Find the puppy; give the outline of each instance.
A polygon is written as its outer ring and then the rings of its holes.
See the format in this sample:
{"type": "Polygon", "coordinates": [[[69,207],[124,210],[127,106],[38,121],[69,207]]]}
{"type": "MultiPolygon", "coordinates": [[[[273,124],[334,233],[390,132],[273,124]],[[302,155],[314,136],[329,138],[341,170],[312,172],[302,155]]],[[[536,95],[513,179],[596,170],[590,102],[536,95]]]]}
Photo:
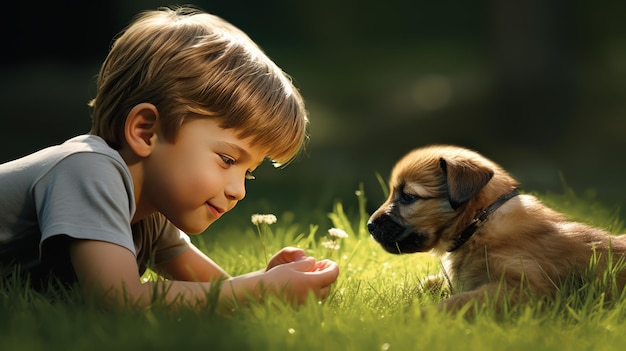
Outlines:
{"type": "MultiPolygon", "coordinates": [[[[390,196],[370,217],[367,226],[371,236],[387,251],[396,255],[430,251],[440,256],[443,264],[442,274],[427,279],[425,287],[439,287],[449,284],[451,295],[440,303],[439,308],[454,313],[470,302],[484,303],[487,299],[495,299],[497,309],[506,303],[517,304],[527,300],[529,296],[553,296],[567,279],[575,276],[581,280],[589,269],[592,258],[596,261],[598,274],[603,274],[605,268],[620,265],[626,256],[626,235],[617,236],[585,224],[568,221],[565,216],[545,206],[534,196],[518,193],[518,182],[497,164],[471,150],[450,145],[433,145],[414,150],[402,158],[393,168],[389,184],[390,196]]],[[[619,293],[626,282],[626,271],[619,271],[614,276],[619,293]]]]}

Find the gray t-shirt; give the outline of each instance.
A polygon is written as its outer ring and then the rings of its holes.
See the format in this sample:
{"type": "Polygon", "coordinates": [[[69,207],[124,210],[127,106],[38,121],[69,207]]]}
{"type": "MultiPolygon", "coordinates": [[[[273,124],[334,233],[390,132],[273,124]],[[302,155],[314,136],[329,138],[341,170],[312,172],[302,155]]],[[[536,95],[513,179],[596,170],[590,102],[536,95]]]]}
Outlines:
{"type": "Polygon", "coordinates": [[[4,275],[14,271],[16,266],[36,277],[48,275],[50,271],[62,280],[71,282],[75,279],[67,250],[69,240],[77,239],[107,241],[126,248],[136,255],[140,274],[152,263],[157,264],[181,254],[188,247],[189,237],[173,226],[163,215],[157,213],[131,226],[131,220],[135,211],[135,203],[132,180],[128,167],[117,151],[111,148],[99,137],[91,135],[82,135],[71,139],[62,144],[50,147],[18,159],[0,165],[0,272],[4,275]]]}

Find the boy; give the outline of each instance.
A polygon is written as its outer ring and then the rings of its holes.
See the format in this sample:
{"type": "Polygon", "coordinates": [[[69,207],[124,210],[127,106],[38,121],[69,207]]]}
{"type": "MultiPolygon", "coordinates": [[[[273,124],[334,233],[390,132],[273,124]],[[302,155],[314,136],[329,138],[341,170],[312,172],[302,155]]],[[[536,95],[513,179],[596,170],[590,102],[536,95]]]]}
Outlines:
{"type": "Polygon", "coordinates": [[[277,166],[287,164],[299,151],[305,142],[307,118],[302,98],[287,76],[241,31],[220,18],[189,7],[176,7],[143,12],[118,36],[99,72],[96,97],[90,103],[93,109],[91,132],[0,166],[0,266],[3,276],[14,274],[29,277],[34,284],[45,284],[50,278],[67,284],[78,283],[86,293],[93,293],[107,303],[129,302],[141,306],[147,306],[156,294],[162,294],[165,302],[202,304],[217,291],[220,305],[245,302],[251,296],[261,299],[264,293],[279,294],[291,302],[303,302],[310,292],[323,299],[338,276],[338,265],[328,260],[318,261],[296,248],[284,248],[271,258],[265,270],[233,278],[193,245],[185,233],[201,233],[245,196],[245,179],[253,179],[252,171],[268,157],[277,166]],[[139,277],[148,267],[169,279],[142,283],[139,277]]]}

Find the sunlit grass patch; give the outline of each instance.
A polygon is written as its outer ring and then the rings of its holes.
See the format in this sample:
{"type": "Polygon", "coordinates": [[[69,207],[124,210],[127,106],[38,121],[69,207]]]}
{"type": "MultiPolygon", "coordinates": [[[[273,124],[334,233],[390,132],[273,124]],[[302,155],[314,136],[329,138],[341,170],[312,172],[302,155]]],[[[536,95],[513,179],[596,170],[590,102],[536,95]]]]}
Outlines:
{"type": "MultiPolygon", "coordinates": [[[[339,264],[340,274],[327,299],[319,301],[312,297],[303,305],[295,308],[275,298],[260,303],[252,300],[249,307],[235,309],[230,314],[216,313],[210,307],[173,309],[157,304],[142,310],[105,310],[84,301],[73,291],[61,291],[51,297],[38,294],[19,284],[3,283],[0,289],[0,350],[41,350],[48,349],[81,350],[194,349],[198,348],[244,350],[417,350],[618,350],[626,343],[626,297],[612,288],[614,273],[620,266],[609,267],[601,277],[584,283],[574,278],[566,282],[554,299],[537,298],[522,306],[510,306],[503,316],[495,316],[493,300],[482,306],[469,306],[477,310],[473,319],[438,313],[435,306],[447,293],[433,294],[423,291],[421,283],[425,277],[440,272],[440,260],[428,254],[393,255],[380,248],[366,230],[365,194],[359,188],[354,198],[335,203],[327,212],[331,224],[301,223],[298,211],[273,214],[277,220],[263,228],[254,224],[249,216],[242,214],[241,223],[247,223],[244,230],[232,230],[216,238],[209,232],[192,238],[195,244],[233,275],[264,268],[266,259],[284,246],[299,247],[318,259],[330,258],[339,264]],[[332,250],[322,243],[332,239],[338,239],[332,250]],[[328,232],[334,228],[346,234],[335,236],[328,232]],[[428,313],[425,318],[421,315],[422,308],[428,313]],[[605,292],[612,291],[612,300],[605,292]]],[[[582,218],[617,233],[623,229],[620,219],[588,195],[580,197],[573,193],[549,194],[542,197],[548,205],[555,204],[574,219],[582,218]]],[[[597,269],[591,260],[588,273],[597,269]]],[[[158,279],[149,272],[143,279],[158,279]]]]}

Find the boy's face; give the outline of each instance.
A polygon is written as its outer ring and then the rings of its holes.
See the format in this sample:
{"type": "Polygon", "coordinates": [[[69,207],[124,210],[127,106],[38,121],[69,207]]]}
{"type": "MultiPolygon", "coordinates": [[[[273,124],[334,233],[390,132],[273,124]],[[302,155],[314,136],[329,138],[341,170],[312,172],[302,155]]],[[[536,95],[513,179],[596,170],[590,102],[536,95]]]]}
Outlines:
{"type": "Polygon", "coordinates": [[[248,139],[238,139],[234,130],[221,128],[216,121],[209,119],[192,119],[182,125],[173,143],[158,137],[153,152],[144,161],[144,182],[142,188],[140,201],[147,207],[151,207],[165,215],[178,228],[190,234],[200,233],[223,214],[233,208],[246,195],[245,182],[266,157],[264,150],[251,145],[248,139]]]}

